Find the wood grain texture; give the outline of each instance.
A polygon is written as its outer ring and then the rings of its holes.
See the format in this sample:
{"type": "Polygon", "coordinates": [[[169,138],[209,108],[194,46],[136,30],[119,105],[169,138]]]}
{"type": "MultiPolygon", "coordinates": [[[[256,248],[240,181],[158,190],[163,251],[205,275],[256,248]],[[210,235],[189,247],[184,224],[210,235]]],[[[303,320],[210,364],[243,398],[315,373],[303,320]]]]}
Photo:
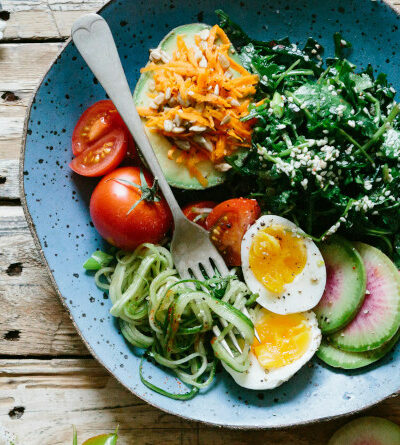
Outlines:
{"type": "MultiPolygon", "coordinates": [[[[242,445],[255,443],[281,445],[324,445],[334,430],[349,420],[343,419],[317,425],[278,431],[241,431],[212,428],[192,422],[184,421],[150,406],[128,392],[94,360],[90,359],[17,360],[13,359],[0,359],[0,423],[10,431],[18,435],[26,443],[32,445],[64,445],[71,442],[71,425],[76,425],[82,439],[99,433],[112,431],[118,424],[121,438],[118,444],[143,445],[157,444],[174,445],[242,445]]],[[[379,414],[393,420],[400,418],[400,404],[392,398],[379,407],[368,411],[369,414],[379,414]]]]}
{"type": "Polygon", "coordinates": [[[89,355],[87,351],[71,322],[69,316],[62,306],[51,284],[46,270],[37,251],[23,214],[22,208],[18,206],[0,206],[0,299],[1,303],[0,320],[0,354],[7,355],[45,355],[89,355]]]}
{"type": "Polygon", "coordinates": [[[86,359],[19,360],[5,359],[0,361],[0,423],[20,438],[21,444],[38,445],[64,445],[72,442],[72,424],[76,425],[82,440],[103,431],[110,431],[120,424],[121,444],[148,444],[189,445],[196,441],[197,425],[164,413],[143,402],[122,387],[93,359],[86,359]]]}
{"type": "Polygon", "coordinates": [[[8,11],[10,15],[4,35],[5,41],[21,41],[25,40],[44,41],[50,39],[57,39],[64,40],[69,37],[72,24],[78,17],[86,13],[97,11],[107,1],[103,0],[72,0],[68,1],[62,0],[2,0],[2,5],[4,10],[8,11]]]}
{"type": "Polygon", "coordinates": [[[19,165],[19,161],[12,159],[0,159],[0,201],[5,200],[14,200],[19,199],[19,179],[18,175],[19,165]]]}
{"type": "Polygon", "coordinates": [[[22,141],[22,134],[24,121],[28,105],[36,88],[47,69],[62,47],[64,43],[48,43],[36,44],[30,43],[28,44],[0,44],[0,159],[19,159],[20,148],[22,141]]]}

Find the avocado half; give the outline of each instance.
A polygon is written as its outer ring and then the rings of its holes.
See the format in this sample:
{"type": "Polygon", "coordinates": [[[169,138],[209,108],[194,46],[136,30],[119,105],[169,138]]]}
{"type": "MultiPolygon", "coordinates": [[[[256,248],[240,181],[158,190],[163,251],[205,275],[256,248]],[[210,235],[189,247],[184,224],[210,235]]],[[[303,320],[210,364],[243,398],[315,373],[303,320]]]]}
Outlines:
{"type": "MultiPolygon", "coordinates": [[[[171,144],[167,138],[160,134],[149,129],[145,125],[146,119],[142,119],[144,128],[166,178],[168,182],[171,186],[183,189],[200,190],[204,188],[195,177],[192,177],[187,169],[183,166],[168,158],[168,152],[171,148],[171,144]]],[[[194,36],[204,29],[210,29],[210,26],[202,23],[196,23],[179,26],[166,35],[158,46],[171,57],[176,48],[176,39],[177,35],[181,35],[188,46],[195,46],[194,36]]],[[[136,106],[147,107],[151,100],[148,95],[150,88],[150,82],[154,75],[150,72],[146,72],[141,75],[134,90],[133,98],[136,106]]],[[[211,161],[203,161],[196,165],[203,175],[208,181],[208,188],[216,186],[223,183],[225,179],[225,174],[216,170],[211,161]]],[[[240,63],[239,57],[236,55],[235,60],[240,63]]]]}

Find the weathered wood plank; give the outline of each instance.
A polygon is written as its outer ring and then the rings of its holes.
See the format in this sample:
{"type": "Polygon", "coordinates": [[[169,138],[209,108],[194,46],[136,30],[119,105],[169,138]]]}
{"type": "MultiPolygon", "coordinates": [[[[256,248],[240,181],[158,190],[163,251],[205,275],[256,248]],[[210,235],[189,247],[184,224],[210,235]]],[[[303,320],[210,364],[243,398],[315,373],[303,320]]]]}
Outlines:
{"type": "Polygon", "coordinates": [[[34,91],[46,70],[60,50],[63,44],[61,43],[45,43],[41,44],[0,44],[0,159],[18,159],[21,143],[23,126],[28,104],[34,91]]]}
{"type": "Polygon", "coordinates": [[[396,11],[400,13],[400,2],[397,0],[386,0],[386,4],[387,3],[393,7],[396,11]]]}
{"type": "Polygon", "coordinates": [[[9,12],[10,14],[4,36],[7,41],[15,41],[28,39],[39,41],[49,39],[57,39],[64,40],[69,37],[72,24],[78,17],[86,13],[94,12],[100,8],[107,1],[103,0],[75,0],[71,1],[55,0],[2,0],[3,9],[9,12]]]}
{"type": "MultiPolygon", "coordinates": [[[[96,362],[91,359],[81,359],[25,360],[1,359],[0,364],[0,424],[23,439],[23,443],[38,445],[63,445],[71,442],[71,425],[76,425],[81,439],[106,431],[112,431],[118,423],[122,444],[209,445],[223,445],[227,444],[242,445],[253,443],[267,443],[279,445],[317,445],[326,444],[332,432],[349,420],[345,419],[311,426],[278,431],[234,431],[217,429],[182,420],[177,417],[166,414],[146,404],[125,389],[96,362]]],[[[381,415],[396,421],[400,416],[400,406],[398,399],[391,399],[371,410],[367,414],[381,415]]]]}
{"type": "Polygon", "coordinates": [[[2,308],[0,312],[0,354],[7,355],[89,355],[87,351],[60,302],[50,282],[47,272],[42,263],[26,223],[21,207],[11,206],[0,206],[0,297],[2,308]]]}
{"type": "Polygon", "coordinates": [[[183,421],[177,417],[166,414],[146,404],[125,389],[99,365],[93,359],[31,360],[12,360],[2,359],[0,363],[0,424],[19,437],[21,444],[39,445],[64,445],[72,442],[72,425],[76,425],[79,432],[80,442],[84,439],[103,431],[112,431],[118,424],[121,435],[121,444],[148,444],[189,445],[196,442],[197,424],[183,421]]]}
{"type": "Polygon", "coordinates": [[[19,182],[18,178],[19,162],[18,160],[4,160],[0,159],[0,200],[12,200],[19,199],[19,182]]]}

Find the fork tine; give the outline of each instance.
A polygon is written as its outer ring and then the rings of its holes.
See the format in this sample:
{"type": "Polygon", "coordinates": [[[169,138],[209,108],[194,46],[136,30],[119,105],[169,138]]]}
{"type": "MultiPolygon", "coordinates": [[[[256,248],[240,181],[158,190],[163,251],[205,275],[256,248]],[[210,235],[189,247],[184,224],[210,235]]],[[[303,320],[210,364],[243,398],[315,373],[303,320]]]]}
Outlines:
{"type": "Polygon", "coordinates": [[[209,278],[214,278],[212,277],[216,274],[215,273],[214,269],[209,260],[208,260],[201,263],[205,270],[209,278]]]}
{"type": "Polygon", "coordinates": [[[219,255],[217,256],[213,256],[212,259],[217,269],[223,278],[229,275],[229,270],[226,265],[221,256],[219,255]]]}
{"type": "MultiPolygon", "coordinates": [[[[239,344],[238,343],[237,339],[232,331],[228,331],[230,332],[228,334],[233,344],[238,352],[241,353],[243,352],[239,344]]],[[[228,326],[228,324],[225,319],[220,318],[220,321],[222,325],[224,328],[228,326]]]]}
{"type": "MultiPolygon", "coordinates": [[[[179,276],[180,274],[181,279],[186,280],[188,280],[192,279],[192,278],[187,270],[181,270],[183,271],[179,271],[179,276]]],[[[194,283],[189,282],[187,283],[184,284],[192,289],[196,288],[195,287],[194,283]]]]}
{"type": "MultiPolygon", "coordinates": [[[[209,277],[210,279],[214,274],[214,269],[209,261],[205,261],[201,263],[209,277]]],[[[233,332],[229,331],[228,335],[237,351],[241,354],[242,350],[233,332]]],[[[192,267],[191,268],[191,269],[196,278],[200,280],[203,280],[204,278],[199,266],[197,265],[192,267]]],[[[221,323],[224,328],[228,326],[228,324],[224,319],[220,318],[221,323]]],[[[229,348],[229,346],[225,342],[224,346],[229,348]]]]}
{"type": "MultiPolygon", "coordinates": [[[[221,340],[221,343],[229,354],[230,354],[233,359],[234,357],[234,356],[230,348],[225,339],[221,340]]],[[[214,334],[217,336],[219,336],[221,333],[220,328],[219,330],[218,326],[214,325],[212,329],[213,329],[214,334]]]]}
{"type": "MultiPolygon", "coordinates": [[[[216,266],[222,277],[229,276],[230,272],[222,258],[221,258],[219,254],[217,257],[213,257],[212,259],[216,266]]],[[[247,316],[250,320],[251,319],[250,315],[246,307],[244,306],[242,310],[241,310],[243,314],[247,316]]],[[[255,327],[254,330],[255,336],[259,343],[261,343],[261,339],[255,327]]]]}
{"type": "Polygon", "coordinates": [[[190,266],[190,270],[191,270],[194,276],[197,280],[202,281],[204,280],[204,277],[200,269],[199,265],[192,265],[194,266],[190,266]]]}
{"type": "MultiPolygon", "coordinates": [[[[251,319],[250,315],[245,305],[242,310],[242,313],[248,317],[250,319],[251,319]]],[[[261,340],[257,331],[255,327],[254,330],[255,336],[259,343],[261,344],[261,340]]]]}

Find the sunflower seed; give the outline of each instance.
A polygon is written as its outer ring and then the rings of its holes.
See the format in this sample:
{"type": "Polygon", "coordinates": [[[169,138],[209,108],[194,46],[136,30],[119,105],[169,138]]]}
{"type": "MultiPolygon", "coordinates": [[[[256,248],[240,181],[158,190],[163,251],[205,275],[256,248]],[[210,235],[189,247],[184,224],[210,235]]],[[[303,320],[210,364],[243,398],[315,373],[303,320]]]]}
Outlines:
{"type": "Polygon", "coordinates": [[[231,165],[230,165],[226,163],[215,164],[214,166],[216,170],[221,172],[225,172],[231,169],[232,168],[231,165]]]}
{"type": "Polygon", "coordinates": [[[177,100],[180,105],[183,106],[184,106],[185,103],[179,91],[178,93],[177,100]]]}
{"type": "Polygon", "coordinates": [[[173,121],[176,126],[180,126],[181,124],[181,119],[179,115],[177,114],[176,114],[173,120],[173,121]]]}
{"type": "Polygon", "coordinates": [[[219,86],[220,85],[216,84],[214,90],[214,94],[218,96],[219,94],[219,86]]]}
{"type": "Polygon", "coordinates": [[[156,104],[161,105],[165,100],[165,94],[163,93],[158,94],[154,99],[153,99],[156,104]]]}
{"type": "Polygon", "coordinates": [[[185,131],[185,128],[183,127],[174,127],[172,131],[174,133],[181,133],[185,131]]]}
{"type": "Polygon", "coordinates": [[[227,70],[230,66],[230,63],[227,57],[223,54],[219,54],[218,56],[218,60],[221,65],[223,69],[227,70]]]}
{"type": "Polygon", "coordinates": [[[167,100],[168,101],[171,97],[171,88],[169,87],[168,86],[165,92],[165,100],[167,100]]]}
{"type": "Polygon", "coordinates": [[[210,30],[208,29],[203,29],[203,30],[199,32],[199,35],[202,40],[207,40],[210,34],[210,30]]]}
{"type": "Polygon", "coordinates": [[[213,144],[208,139],[204,137],[199,135],[195,135],[193,138],[194,141],[207,150],[211,152],[213,151],[213,144]]]}
{"type": "Polygon", "coordinates": [[[170,62],[170,58],[166,52],[162,50],[160,51],[161,55],[161,59],[163,63],[167,63],[170,62]]]}
{"type": "Polygon", "coordinates": [[[199,67],[202,68],[206,68],[208,65],[206,58],[203,55],[199,63],[199,67]]]}
{"type": "Polygon", "coordinates": [[[224,125],[229,123],[231,121],[231,117],[228,113],[226,116],[225,114],[225,117],[221,120],[220,125],[224,125]]]}
{"type": "Polygon", "coordinates": [[[190,131],[196,132],[198,133],[203,132],[207,130],[207,127],[198,125],[194,125],[189,128],[190,131]]]}
{"type": "Polygon", "coordinates": [[[196,60],[197,61],[198,61],[203,57],[203,53],[202,52],[199,48],[195,48],[194,55],[194,56],[196,60]]]}
{"type": "Polygon", "coordinates": [[[168,132],[171,132],[172,131],[174,127],[174,123],[170,120],[169,121],[168,119],[164,121],[164,130],[168,132]]]}
{"type": "Polygon", "coordinates": [[[161,52],[159,48],[154,48],[156,49],[151,49],[149,50],[150,54],[150,56],[149,56],[151,61],[159,61],[161,58],[161,52]]]}
{"type": "Polygon", "coordinates": [[[230,101],[231,105],[234,106],[240,106],[240,102],[236,99],[232,98],[230,101]]]}

